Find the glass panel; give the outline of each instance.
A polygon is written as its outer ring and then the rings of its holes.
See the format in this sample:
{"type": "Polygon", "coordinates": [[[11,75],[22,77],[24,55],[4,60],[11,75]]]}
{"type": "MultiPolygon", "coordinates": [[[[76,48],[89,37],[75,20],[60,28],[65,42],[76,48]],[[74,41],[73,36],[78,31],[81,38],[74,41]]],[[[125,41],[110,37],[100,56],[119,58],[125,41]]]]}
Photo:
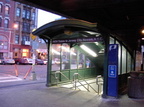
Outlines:
{"type": "Polygon", "coordinates": [[[85,68],[85,55],[83,53],[79,53],[79,58],[78,62],[79,60],[78,67],[79,69],[84,68],[85,68]]]}
{"type": "Polygon", "coordinates": [[[86,64],[86,68],[90,68],[91,66],[91,62],[88,57],[87,59],[86,57],[85,66],[86,64]]]}
{"type": "Polygon", "coordinates": [[[77,50],[75,48],[71,48],[71,69],[77,69],[77,50]]]}
{"type": "Polygon", "coordinates": [[[19,9],[18,7],[16,10],[16,16],[20,17],[21,11],[20,7],[19,9]]]}
{"type": "Polygon", "coordinates": [[[131,54],[130,56],[129,52],[127,52],[127,73],[128,73],[132,70],[131,67],[132,64],[131,59],[131,54]]]}
{"type": "Polygon", "coordinates": [[[5,6],[5,14],[9,14],[10,9],[9,6],[5,6]]]}
{"type": "Polygon", "coordinates": [[[70,46],[68,44],[64,43],[63,45],[62,43],[61,50],[61,57],[62,61],[61,68],[64,69],[70,69],[70,46]]]}
{"type": "Polygon", "coordinates": [[[110,37],[109,45],[110,44],[114,44],[114,38],[110,37]]]}
{"type": "Polygon", "coordinates": [[[26,16],[26,10],[24,8],[22,15],[23,18],[27,17],[26,16]]]}
{"type": "Polygon", "coordinates": [[[9,48],[6,46],[4,46],[4,49],[7,50],[9,48]]]}
{"type": "Polygon", "coordinates": [[[61,44],[52,44],[52,65],[51,70],[53,71],[60,70],[60,50],[61,44]]]}
{"type": "Polygon", "coordinates": [[[122,74],[126,73],[126,50],[124,46],[122,46],[122,74]]]}
{"type": "Polygon", "coordinates": [[[7,19],[5,19],[4,24],[5,24],[5,28],[8,28],[9,26],[9,20],[7,19]]]}
{"type": "Polygon", "coordinates": [[[118,75],[122,74],[121,73],[121,46],[119,42],[117,41],[116,40],[116,44],[118,44],[118,75]]]}

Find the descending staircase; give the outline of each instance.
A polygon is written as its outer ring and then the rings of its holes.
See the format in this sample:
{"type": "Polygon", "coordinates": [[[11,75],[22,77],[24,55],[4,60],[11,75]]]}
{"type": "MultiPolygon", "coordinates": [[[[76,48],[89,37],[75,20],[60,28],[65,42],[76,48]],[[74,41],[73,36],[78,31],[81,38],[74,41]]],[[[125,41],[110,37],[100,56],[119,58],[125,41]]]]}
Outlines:
{"type": "MultiPolygon", "coordinates": [[[[99,95],[101,95],[103,90],[103,79],[100,75],[95,78],[85,79],[79,74],[78,73],[74,73],[73,76],[73,81],[68,82],[66,83],[62,83],[58,85],[61,87],[70,88],[76,90],[86,91],[98,94],[99,95]]],[[[58,71],[57,70],[56,74],[59,73],[63,76],[68,80],[68,79],[62,72],[58,71]]],[[[55,74],[55,79],[56,77],[57,81],[59,80],[57,76],[55,74]]]]}

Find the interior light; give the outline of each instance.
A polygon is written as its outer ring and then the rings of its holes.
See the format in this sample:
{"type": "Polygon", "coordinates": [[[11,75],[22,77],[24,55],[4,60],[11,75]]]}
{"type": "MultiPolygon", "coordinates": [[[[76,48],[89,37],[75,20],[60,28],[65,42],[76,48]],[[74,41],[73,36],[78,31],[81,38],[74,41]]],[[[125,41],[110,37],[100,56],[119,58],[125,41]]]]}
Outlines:
{"type": "Polygon", "coordinates": [[[52,52],[58,55],[60,55],[60,52],[56,51],[57,50],[52,49],[52,52]]]}
{"type": "Polygon", "coordinates": [[[141,33],[144,34],[144,29],[143,30],[142,28],[141,33]]]}
{"type": "MultiPolygon", "coordinates": [[[[70,52],[70,49],[63,46],[61,46],[61,48],[68,52],[70,52]]],[[[77,54],[71,51],[72,56],[73,55],[75,55],[77,54]]]]}
{"type": "Polygon", "coordinates": [[[97,54],[93,51],[84,45],[80,45],[81,48],[88,53],[94,57],[97,57],[97,54]]]}
{"type": "Polygon", "coordinates": [[[99,43],[97,42],[93,42],[97,45],[99,45],[99,43]]]}

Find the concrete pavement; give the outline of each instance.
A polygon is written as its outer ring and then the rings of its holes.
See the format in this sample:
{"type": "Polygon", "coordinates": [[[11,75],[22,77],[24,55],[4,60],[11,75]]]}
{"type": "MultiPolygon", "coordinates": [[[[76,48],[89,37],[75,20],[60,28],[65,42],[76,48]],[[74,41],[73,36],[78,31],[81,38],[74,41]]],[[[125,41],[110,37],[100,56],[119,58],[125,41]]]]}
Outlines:
{"type": "Polygon", "coordinates": [[[20,81],[16,81],[18,82],[0,83],[0,107],[143,107],[144,103],[144,100],[142,99],[132,99],[127,97],[129,96],[126,95],[122,96],[119,98],[118,99],[112,98],[105,99],[93,93],[82,91],[77,91],[65,88],[53,87],[46,87],[45,82],[46,81],[24,81],[26,82],[20,81]]]}

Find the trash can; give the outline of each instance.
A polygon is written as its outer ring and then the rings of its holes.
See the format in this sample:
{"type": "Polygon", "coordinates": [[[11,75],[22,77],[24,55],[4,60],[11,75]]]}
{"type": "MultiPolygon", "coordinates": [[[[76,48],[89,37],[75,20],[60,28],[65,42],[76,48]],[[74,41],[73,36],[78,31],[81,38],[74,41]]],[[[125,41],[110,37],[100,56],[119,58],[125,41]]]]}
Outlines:
{"type": "Polygon", "coordinates": [[[131,73],[130,71],[130,76],[128,78],[128,96],[131,98],[144,98],[144,71],[132,71],[131,73]]]}

